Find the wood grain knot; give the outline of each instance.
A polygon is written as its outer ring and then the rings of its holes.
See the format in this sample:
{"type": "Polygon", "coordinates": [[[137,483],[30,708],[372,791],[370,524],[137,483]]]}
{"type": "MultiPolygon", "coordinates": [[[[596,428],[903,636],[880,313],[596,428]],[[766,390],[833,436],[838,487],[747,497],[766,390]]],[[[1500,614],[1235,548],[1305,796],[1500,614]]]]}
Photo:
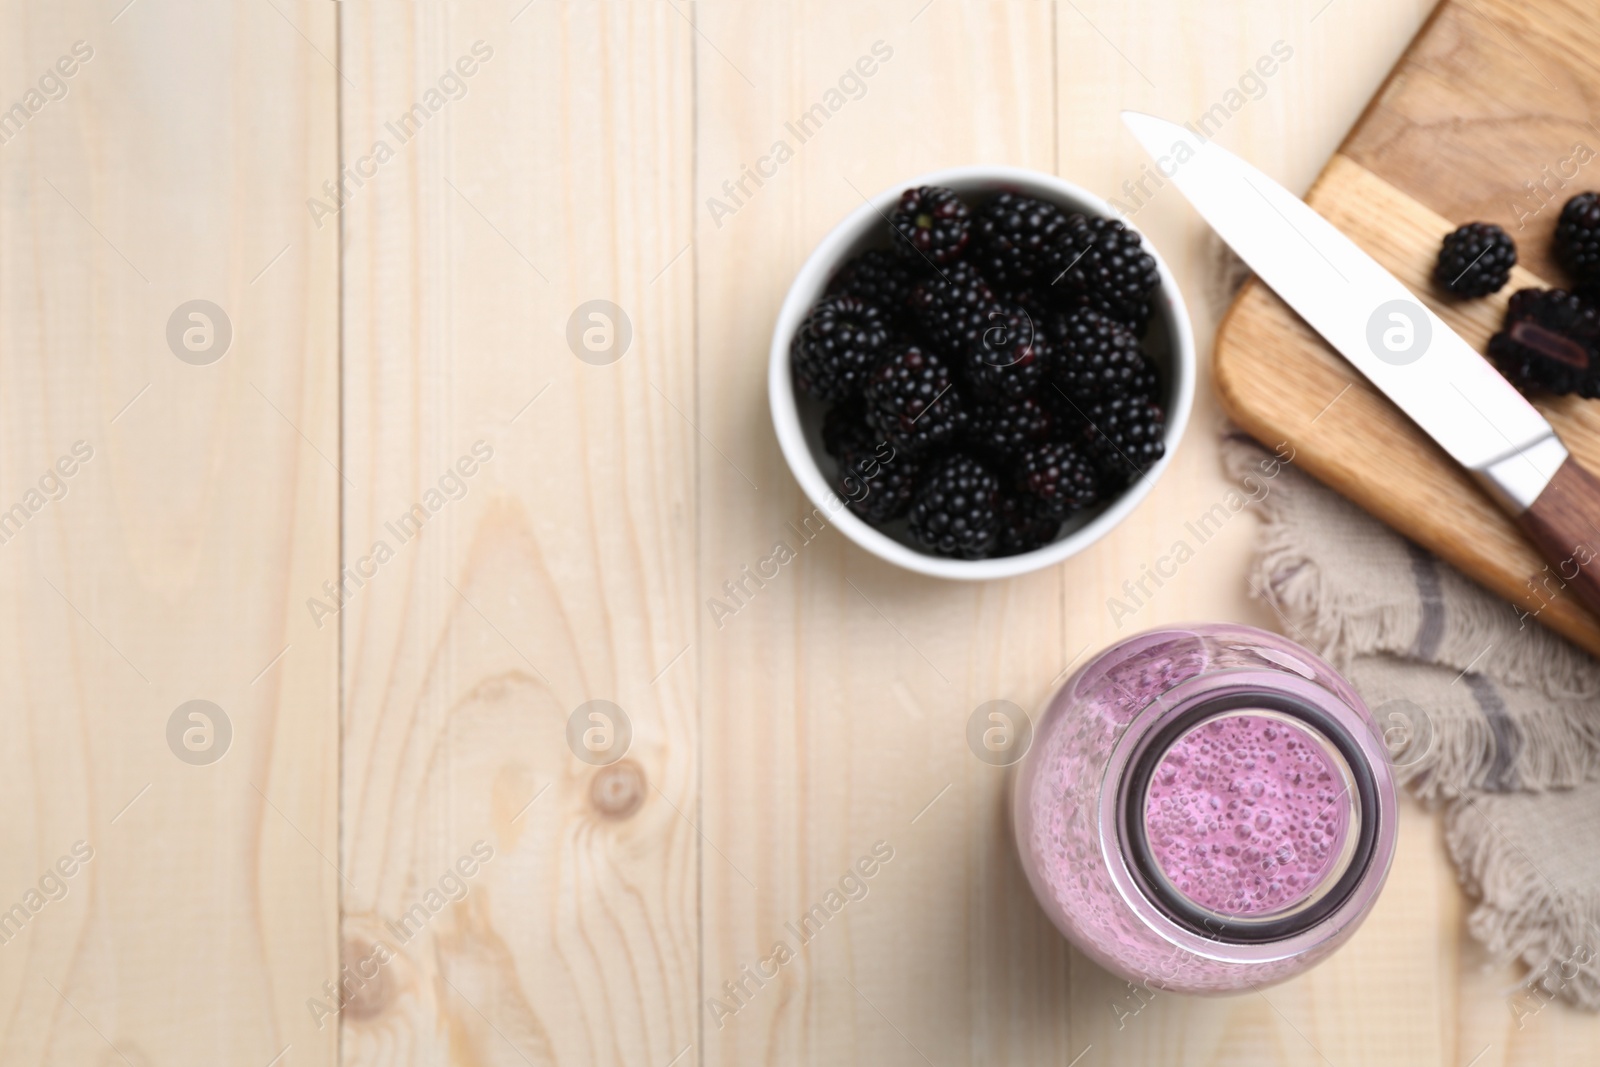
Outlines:
{"type": "Polygon", "coordinates": [[[645,796],[646,778],[642,768],[632,760],[624,759],[598,770],[591,782],[590,799],[594,807],[602,816],[613,819],[626,819],[635,813],[641,805],[645,796]]]}
{"type": "Polygon", "coordinates": [[[352,1020],[369,1019],[382,1013],[389,1003],[394,986],[388,973],[393,961],[393,952],[388,945],[381,946],[364,939],[346,939],[342,945],[340,992],[342,1001],[342,1013],[352,1020]]]}

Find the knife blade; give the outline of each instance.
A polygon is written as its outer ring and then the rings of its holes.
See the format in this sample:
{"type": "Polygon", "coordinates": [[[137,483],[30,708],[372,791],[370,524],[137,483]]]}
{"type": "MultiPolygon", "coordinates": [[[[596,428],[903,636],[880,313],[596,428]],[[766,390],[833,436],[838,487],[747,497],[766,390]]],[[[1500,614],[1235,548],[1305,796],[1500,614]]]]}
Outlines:
{"type": "Polygon", "coordinates": [[[1221,237],[1267,285],[1461,466],[1518,522],[1594,612],[1600,613],[1600,484],[1572,458],[1547,420],[1481,356],[1395,277],[1311,207],[1255,167],[1188,128],[1148,115],[1124,110],[1123,121],[1169,179],[1221,237]]]}

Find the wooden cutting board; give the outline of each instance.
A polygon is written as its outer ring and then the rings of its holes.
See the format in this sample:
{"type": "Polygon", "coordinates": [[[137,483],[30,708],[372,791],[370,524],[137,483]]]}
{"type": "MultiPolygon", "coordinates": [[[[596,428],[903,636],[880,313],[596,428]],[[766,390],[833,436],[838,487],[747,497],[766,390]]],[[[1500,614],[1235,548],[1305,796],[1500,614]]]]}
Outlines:
{"type": "MultiPolygon", "coordinates": [[[[1600,8],[1573,0],[1442,0],[1305,199],[1395,274],[1481,352],[1500,324],[1507,299],[1517,288],[1565,284],[1552,256],[1554,223],[1565,200],[1583,189],[1600,189],[1600,130],[1588,116],[1600,110],[1600,8]],[[1499,223],[1516,240],[1520,262],[1510,284],[1493,297],[1470,301],[1442,300],[1428,281],[1441,238],[1457,225],[1478,220],[1499,223]]],[[[1516,527],[1457,466],[1266,287],[1253,278],[1240,293],[1219,329],[1214,355],[1215,380],[1223,405],[1234,420],[1263,443],[1289,442],[1297,464],[1403,533],[1595,654],[1600,654],[1600,625],[1561,585],[1516,527]]],[[[1600,402],[1568,398],[1535,401],[1588,469],[1600,472],[1600,402]]]]}

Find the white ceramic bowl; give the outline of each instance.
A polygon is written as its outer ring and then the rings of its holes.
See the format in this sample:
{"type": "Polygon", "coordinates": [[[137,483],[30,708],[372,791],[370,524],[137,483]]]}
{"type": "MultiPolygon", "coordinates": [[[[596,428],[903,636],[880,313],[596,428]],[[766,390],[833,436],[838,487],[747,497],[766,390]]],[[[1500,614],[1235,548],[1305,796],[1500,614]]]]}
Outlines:
{"type": "Polygon", "coordinates": [[[837,467],[821,445],[821,424],[826,405],[795,393],[790,367],[790,342],[803,319],[845,260],[870,247],[887,245],[887,218],[905,189],[925,185],[949,186],[973,204],[987,195],[1011,190],[1040,198],[1071,212],[1111,217],[1116,213],[1100,198],[1052,175],[1019,168],[995,166],[965,166],[922,175],[887,188],[849,215],[820,242],[798,273],[780,310],[770,347],[769,398],[779,444],[787,462],[807,497],[853,542],[879,558],[923,574],[952,579],[985,580],[1014,576],[1043,568],[1069,558],[1102,537],[1138,505],[1170,462],[1188,419],[1194,393],[1195,359],[1191,326],[1183,298],[1165,262],[1145,238],[1145,246],[1155,258],[1161,275],[1144,349],[1159,363],[1166,386],[1164,456],[1108,505],[1068,521],[1054,542],[1029,553],[984,560],[951,559],[932,555],[867,524],[850,511],[832,488],[837,467]]]}

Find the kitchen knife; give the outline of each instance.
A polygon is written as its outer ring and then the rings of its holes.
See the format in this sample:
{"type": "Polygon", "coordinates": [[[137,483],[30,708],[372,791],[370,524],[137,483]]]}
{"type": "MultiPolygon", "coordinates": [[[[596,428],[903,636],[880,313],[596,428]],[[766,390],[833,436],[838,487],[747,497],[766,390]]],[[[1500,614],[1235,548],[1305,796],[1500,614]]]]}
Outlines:
{"type": "Polygon", "coordinates": [[[1123,121],[1196,210],[1266,284],[1484,487],[1534,542],[1556,576],[1572,588],[1591,611],[1600,614],[1600,481],[1578,464],[1540,413],[1482,357],[1387,271],[1322,216],[1265,174],[1187,127],[1126,110],[1123,121]]]}

